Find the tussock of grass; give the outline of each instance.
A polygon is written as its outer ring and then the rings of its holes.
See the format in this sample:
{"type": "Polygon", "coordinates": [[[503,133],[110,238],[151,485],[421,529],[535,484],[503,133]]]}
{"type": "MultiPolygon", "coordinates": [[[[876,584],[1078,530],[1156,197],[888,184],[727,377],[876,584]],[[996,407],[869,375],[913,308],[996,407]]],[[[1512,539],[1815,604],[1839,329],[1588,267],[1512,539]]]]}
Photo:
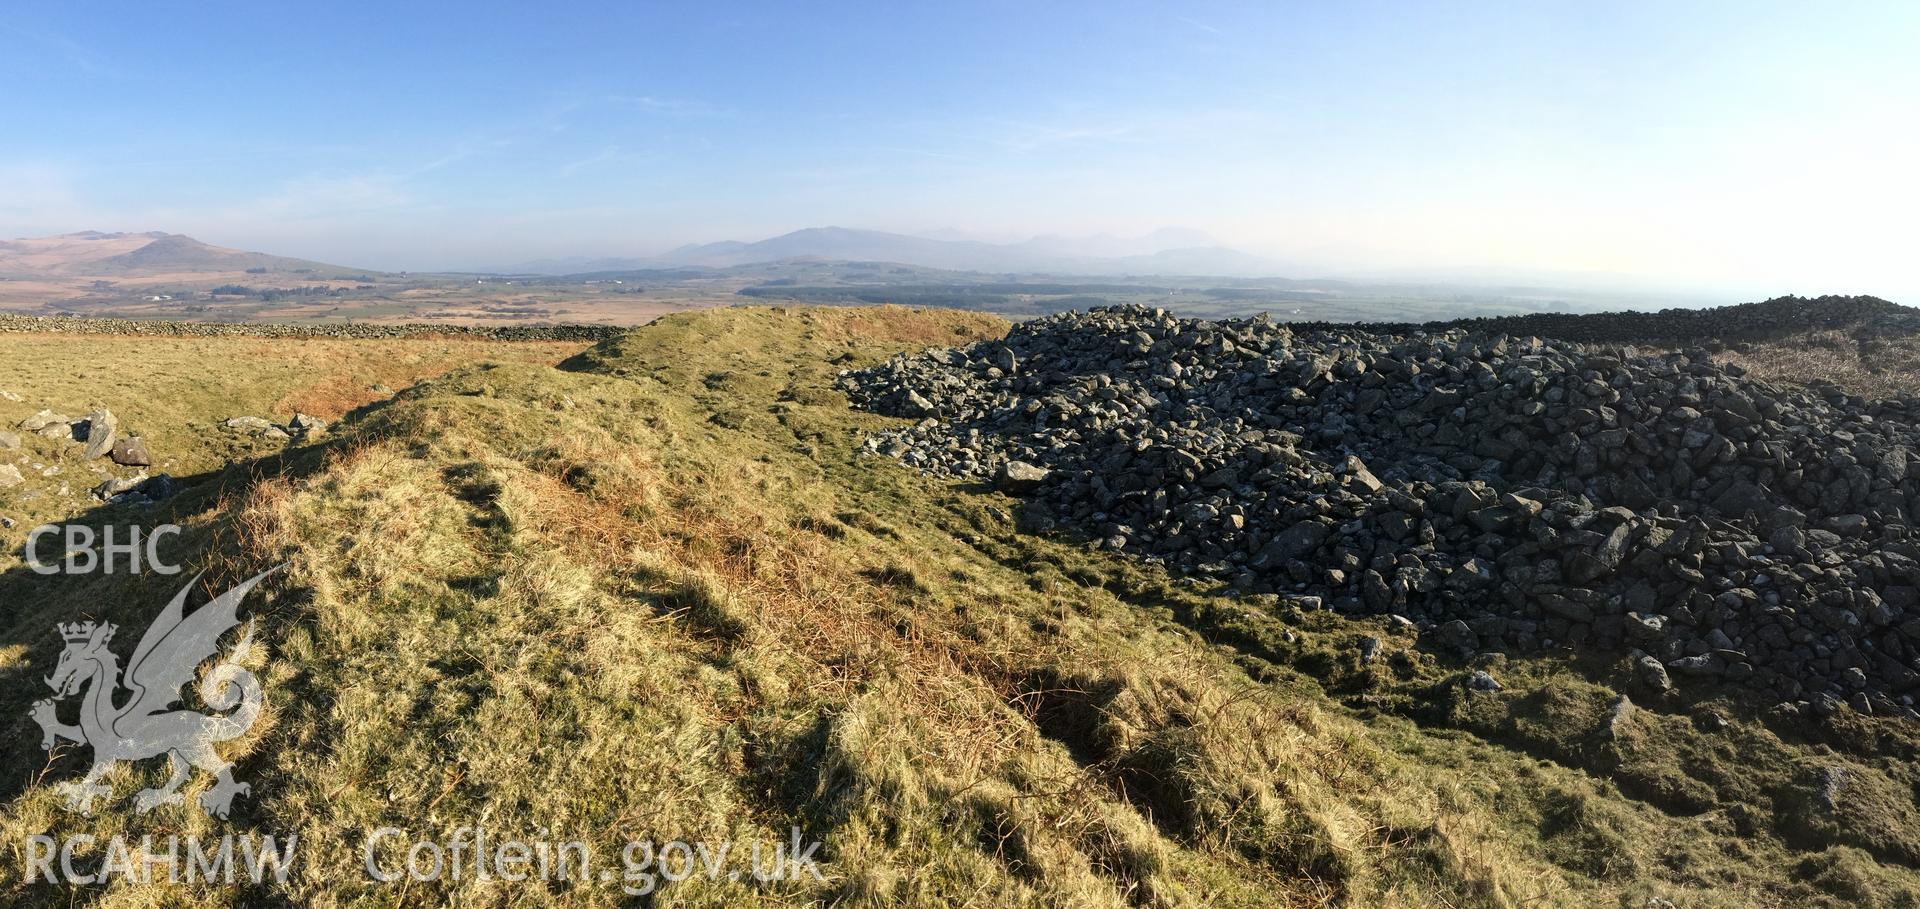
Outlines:
{"type": "Polygon", "coordinates": [[[1920,339],[1909,337],[1882,337],[1870,331],[1826,330],[1762,343],[1744,344],[1716,355],[1717,360],[1738,364],[1761,378],[1807,384],[1832,383],[1855,395],[1880,398],[1920,394],[1920,339]]]}

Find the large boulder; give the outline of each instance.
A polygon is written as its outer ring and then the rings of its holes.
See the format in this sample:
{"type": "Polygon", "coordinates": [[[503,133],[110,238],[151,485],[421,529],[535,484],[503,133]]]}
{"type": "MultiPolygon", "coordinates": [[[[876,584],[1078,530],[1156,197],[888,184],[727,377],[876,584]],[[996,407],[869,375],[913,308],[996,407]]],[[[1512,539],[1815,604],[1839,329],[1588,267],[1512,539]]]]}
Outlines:
{"type": "Polygon", "coordinates": [[[143,439],[136,437],[122,438],[112,446],[111,457],[115,464],[123,466],[146,467],[153,463],[152,457],[143,439]]]}
{"type": "Polygon", "coordinates": [[[87,446],[83,456],[86,460],[91,460],[110,454],[117,436],[118,424],[117,419],[111,411],[105,408],[100,408],[90,413],[84,419],[86,430],[85,442],[87,446]]]}

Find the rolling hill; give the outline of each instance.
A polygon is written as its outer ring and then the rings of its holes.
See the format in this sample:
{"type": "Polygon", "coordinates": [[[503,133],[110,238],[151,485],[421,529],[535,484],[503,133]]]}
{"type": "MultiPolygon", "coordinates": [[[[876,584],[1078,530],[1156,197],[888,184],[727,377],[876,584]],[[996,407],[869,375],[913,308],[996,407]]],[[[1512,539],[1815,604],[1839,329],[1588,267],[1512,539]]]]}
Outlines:
{"type": "Polygon", "coordinates": [[[528,262],[502,271],[553,274],[669,267],[725,268],[801,259],[894,263],[930,268],[997,273],[1022,272],[1119,275],[1123,274],[1255,276],[1273,275],[1280,267],[1274,262],[1217,245],[1209,236],[1195,231],[1167,229],[1140,238],[1124,239],[1105,236],[1087,238],[1043,237],[1005,244],[966,239],[940,239],[896,233],[829,226],[803,229],[759,241],[724,241],[680,247],[656,257],[627,259],[565,259],[528,262]]]}
{"type": "Polygon", "coordinates": [[[261,270],[271,273],[306,273],[347,274],[363,270],[305,260],[210,245],[184,235],[156,231],[140,233],[86,231],[49,237],[0,241],[0,274],[40,277],[130,277],[185,273],[222,273],[261,270]]]}

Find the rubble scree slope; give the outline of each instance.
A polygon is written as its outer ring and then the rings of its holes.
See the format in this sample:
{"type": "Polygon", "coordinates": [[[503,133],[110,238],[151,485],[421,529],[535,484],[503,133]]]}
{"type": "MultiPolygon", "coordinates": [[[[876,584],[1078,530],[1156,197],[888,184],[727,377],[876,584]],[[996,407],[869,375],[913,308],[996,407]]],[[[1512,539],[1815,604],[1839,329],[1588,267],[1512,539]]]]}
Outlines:
{"type": "MultiPolygon", "coordinates": [[[[934,474],[994,481],[1026,497],[1029,521],[1079,530],[1098,545],[1163,563],[1173,571],[1248,591],[1317,598],[1344,613],[1405,615],[1441,647],[1458,653],[1593,649],[1634,659],[1643,687],[1735,682],[1765,698],[1910,716],[1920,688],[1920,551],[1911,528],[1920,509],[1920,399],[1861,400],[1831,386],[1770,385],[1694,350],[1666,354],[1441,326],[1395,331],[1277,325],[1263,317],[1209,323],[1142,307],[1115,307],[1022,322],[1003,339],[903,356],[838,378],[858,406],[919,422],[868,437],[868,448],[934,474]]],[[[1774,325],[1817,302],[1795,299],[1731,308],[1739,318],[1774,325]]],[[[1853,316],[1898,320],[1915,311],[1865,297],[1853,316]]]]}

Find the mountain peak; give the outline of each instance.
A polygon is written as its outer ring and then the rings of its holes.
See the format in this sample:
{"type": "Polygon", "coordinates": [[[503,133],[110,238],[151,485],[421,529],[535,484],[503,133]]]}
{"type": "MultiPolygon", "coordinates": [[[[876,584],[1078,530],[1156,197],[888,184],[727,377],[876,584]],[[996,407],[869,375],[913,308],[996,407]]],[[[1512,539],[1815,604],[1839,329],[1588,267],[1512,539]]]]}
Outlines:
{"type": "Polygon", "coordinates": [[[1163,228],[1139,238],[1048,236],[1005,245],[977,240],[935,238],[832,225],[803,228],[756,242],[726,241],[682,247],[662,256],[658,265],[725,267],[798,259],[888,262],[934,268],[990,272],[1136,273],[1245,275],[1271,273],[1271,265],[1256,257],[1219,247],[1208,233],[1185,228],[1163,228]]]}
{"type": "Polygon", "coordinates": [[[49,276],[128,276],[185,273],[225,273],[250,271],[343,273],[355,270],[326,264],[216,246],[182,234],[154,231],[138,233],[89,230],[60,235],[0,242],[0,272],[49,276]]]}

